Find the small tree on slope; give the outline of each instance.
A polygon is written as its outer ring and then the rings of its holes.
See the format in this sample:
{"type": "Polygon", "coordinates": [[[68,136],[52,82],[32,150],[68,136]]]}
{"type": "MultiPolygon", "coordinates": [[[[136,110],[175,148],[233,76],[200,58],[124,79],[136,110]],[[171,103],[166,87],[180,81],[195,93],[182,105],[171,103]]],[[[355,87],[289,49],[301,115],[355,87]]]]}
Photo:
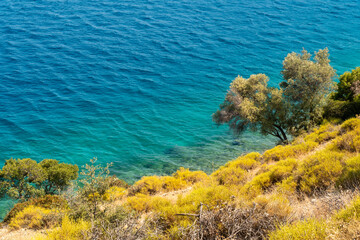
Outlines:
{"type": "Polygon", "coordinates": [[[261,134],[276,136],[282,143],[287,142],[288,138],[287,134],[296,135],[311,128],[321,120],[322,112],[322,108],[326,102],[327,97],[335,85],[333,79],[335,75],[335,70],[330,66],[328,48],[316,52],[313,60],[307,51],[303,50],[301,54],[293,53],[288,54],[283,63],[283,69],[282,74],[285,81],[280,84],[280,88],[269,87],[267,84],[270,78],[263,74],[251,75],[248,79],[238,76],[232,83],[223,103],[218,111],[213,114],[213,120],[218,124],[228,123],[230,127],[234,132],[239,133],[247,129],[254,131],[260,130],[261,134]]]}

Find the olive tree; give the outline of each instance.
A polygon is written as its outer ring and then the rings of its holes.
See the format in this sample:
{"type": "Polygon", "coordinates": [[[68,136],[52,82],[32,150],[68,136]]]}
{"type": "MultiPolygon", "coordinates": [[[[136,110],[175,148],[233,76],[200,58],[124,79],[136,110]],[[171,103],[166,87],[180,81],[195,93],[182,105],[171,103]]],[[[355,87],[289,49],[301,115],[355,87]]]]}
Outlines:
{"type": "Polygon", "coordinates": [[[248,129],[255,131],[260,130],[261,134],[276,136],[282,144],[288,140],[288,134],[295,135],[303,130],[307,130],[311,127],[318,123],[321,118],[322,108],[326,102],[327,97],[334,87],[333,77],[335,76],[335,71],[330,65],[328,48],[316,52],[314,58],[304,49],[301,54],[293,53],[288,54],[283,63],[283,69],[282,73],[284,80],[278,88],[268,86],[269,78],[264,74],[251,75],[248,79],[239,76],[231,83],[230,88],[219,110],[213,114],[213,120],[218,124],[228,123],[231,129],[238,133],[248,129]]]}
{"type": "Polygon", "coordinates": [[[306,131],[318,124],[322,120],[323,108],[326,105],[329,95],[336,85],[334,81],[335,71],[330,64],[328,48],[315,52],[315,57],[311,60],[311,55],[304,49],[301,54],[295,53],[289,53],[283,62],[283,69],[282,73],[284,80],[280,85],[284,90],[284,98],[290,107],[290,113],[288,131],[295,135],[304,130],[306,131]]]}
{"type": "Polygon", "coordinates": [[[230,88],[222,105],[220,105],[220,109],[213,116],[213,120],[218,124],[229,123],[230,128],[235,132],[239,133],[248,128],[253,131],[259,130],[265,135],[269,134],[276,137],[281,141],[287,141],[287,137],[286,133],[287,125],[288,112],[286,107],[287,103],[283,101],[283,90],[270,87],[267,85],[269,78],[263,74],[259,74],[255,75],[251,75],[248,79],[239,76],[231,83],[230,88]]]}

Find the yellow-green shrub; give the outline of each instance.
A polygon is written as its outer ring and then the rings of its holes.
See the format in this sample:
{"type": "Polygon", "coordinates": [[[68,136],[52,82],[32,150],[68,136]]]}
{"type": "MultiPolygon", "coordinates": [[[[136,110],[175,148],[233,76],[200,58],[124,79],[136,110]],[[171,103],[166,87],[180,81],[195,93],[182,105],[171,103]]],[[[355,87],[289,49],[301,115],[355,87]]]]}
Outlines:
{"type": "Polygon", "coordinates": [[[327,188],[331,185],[335,183],[341,175],[343,167],[341,163],[343,159],[343,154],[338,152],[330,151],[325,149],[325,150],[318,152],[304,160],[300,165],[295,175],[300,188],[303,192],[307,193],[311,193],[315,190],[323,190],[327,188]]]}
{"type": "Polygon", "coordinates": [[[228,185],[226,186],[234,185],[238,185],[243,183],[247,172],[252,169],[260,165],[261,164],[257,161],[262,156],[258,153],[250,153],[246,155],[241,157],[240,157],[233,161],[229,162],[224,166],[220,167],[217,171],[215,171],[212,175],[218,182],[221,185],[228,185]]]}
{"type": "Polygon", "coordinates": [[[289,155],[293,154],[291,150],[291,152],[289,151],[289,147],[281,145],[279,145],[275,147],[264,152],[263,157],[264,161],[267,162],[272,160],[273,161],[279,161],[279,160],[287,158],[289,155]]]}
{"type": "Polygon", "coordinates": [[[180,169],[176,171],[173,175],[174,178],[185,181],[189,184],[193,184],[197,182],[209,180],[209,177],[205,172],[201,171],[191,171],[188,169],[181,167],[180,169]]]}
{"type": "Polygon", "coordinates": [[[106,190],[106,191],[104,195],[103,194],[103,199],[106,201],[113,201],[122,199],[126,194],[127,192],[125,188],[116,186],[113,186],[106,190]]]}
{"type": "Polygon", "coordinates": [[[289,177],[284,179],[280,182],[276,183],[277,188],[277,192],[279,192],[285,194],[291,194],[295,193],[297,187],[297,183],[295,181],[293,176],[291,176],[289,177]]]}
{"type": "Polygon", "coordinates": [[[3,222],[8,223],[12,220],[11,219],[15,217],[18,213],[22,211],[27,207],[31,205],[40,207],[48,209],[55,209],[64,210],[68,209],[68,204],[66,200],[60,196],[56,195],[44,195],[46,196],[31,199],[25,202],[22,202],[15,204],[13,208],[8,212],[3,221],[3,222]]]}
{"type": "Polygon", "coordinates": [[[342,123],[341,127],[341,131],[346,132],[351,131],[357,129],[359,129],[360,127],[360,118],[352,118],[347,120],[343,123],[342,123]]]}
{"type": "Polygon", "coordinates": [[[360,130],[358,131],[352,131],[342,135],[335,139],[333,144],[336,148],[338,150],[342,151],[344,150],[350,152],[360,152],[360,130]]]}
{"type": "Polygon", "coordinates": [[[154,194],[162,190],[163,182],[162,182],[160,177],[158,176],[144,176],[146,177],[142,177],[141,180],[137,181],[129,190],[129,193],[134,194],[138,193],[145,194],[154,194]]]}
{"type": "Polygon", "coordinates": [[[249,170],[254,168],[260,165],[259,161],[261,157],[261,154],[256,152],[252,152],[248,154],[240,157],[235,160],[228,163],[225,166],[241,168],[245,170],[249,170]]]}
{"type": "Polygon", "coordinates": [[[255,197],[260,194],[262,194],[265,189],[269,188],[272,184],[271,176],[271,172],[265,172],[254,177],[250,182],[246,183],[242,189],[243,194],[251,198],[255,197]]]}
{"type": "Polygon", "coordinates": [[[355,187],[359,185],[360,181],[360,155],[358,155],[345,161],[345,167],[339,180],[338,181],[338,185],[342,186],[343,187],[355,187]]]}
{"type": "Polygon", "coordinates": [[[88,222],[82,220],[76,221],[70,220],[66,215],[62,220],[61,227],[51,230],[45,238],[42,236],[38,237],[37,240],[72,240],[87,239],[87,236],[91,235],[88,232],[91,226],[88,222]]]}
{"type": "Polygon", "coordinates": [[[215,206],[215,205],[223,203],[230,200],[232,193],[230,189],[224,186],[210,186],[208,187],[200,187],[183,196],[181,194],[178,199],[177,204],[184,212],[195,212],[198,210],[201,203],[205,204],[209,207],[215,206]]]}
{"type": "Polygon", "coordinates": [[[185,180],[169,176],[165,176],[161,178],[161,179],[163,183],[162,188],[166,191],[173,191],[181,189],[187,186],[187,182],[185,180]]]}
{"type": "Polygon", "coordinates": [[[328,123],[320,126],[319,128],[315,129],[314,130],[312,133],[308,134],[304,137],[304,141],[306,142],[310,141],[320,143],[326,142],[330,140],[335,138],[339,133],[338,127],[330,123],[328,123]]]}
{"type": "Polygon", "coordinates": [[[355,219],[359,220],[360,218],[360,197],[357,197],[345,208],[339,211],[335,216],[335,218],[341,220],[345,221],[349,221],[353,219],[355,219]]]}
{"type": "Polygon", "coordinates": [[[42,207],[38,207],[33,205],[30,205],[18,213],[11,220],[9,224],[10,228],[14,229],[25,228],[36,229],[49,228],[53,227],[58,224],[60,220],[63,213],[60,211],[47,209],[42,207]]]}
{"type": "Polygon", "coordinates": [[[165,207],[167,207],[171,206],[171,202],[165,198],[158,196],[150,196],[143,194],[136,194],[135,196],[129,197],[126,200],[126,206],[133,210],[140,212],[158,211],[165,207]]]}
{"type": "Polygon", "coordinates": [[[129,208],[139,212],[145,212],[150,210],[149,201],[149,200],[151,197],[147,195],[139,193],[134,196],[126,198],[126,206],[130,207],[129,208]]]}
{"type": "Polygon", "coordinates": [[[162,191],[165,192],[177,190],[181,189],[187,186],[195,183],[201,181],[205,181],[209,180],[209,176],[205,172],[199,171],[190,171],[189,169],[181,168],[172,175],[174,176],[146,176],[134,184],[129,190],[129,195],[134,195],[138,193],[152,195],[162,191]]]}
{"type": "Polygon", "coordinates": [[[218,183],[221,185],[231,186],[232,185],[238,185],[243,183],[247,172],[241,168],[230,167],[223,166],[218,170],[211,175],[218,181],[218,183]]]}
{"type": "Polygon", "coordinates": [[[289,145],[283,146],[285,145],[279,145],[275,147],[272,149],[266,151],[263,155],[263,159],[265,162],[272,161],[277,161],[285,159],[290,157],[294,157],[298,155],[306,153],[312,150],[318,146],[318,143],[317,143],[313,141],[307,141],[305,142],[293,145],[289,145]]]}
{"type": "Polygon", "coordinates": [[[294,224],[290,224],[281,226],[280,228],[269,234],[269,240],[283,240],[287,239],[296,240],[319,240],[326,239],[327,235],[326,230],[327,230],[327,226],[325,222],[312,219],[308,219],[310,220],[301,221],[294,224]]]}
{"type": "Polygon", "coordinates": [[[163,197],[157,196],[150,198],[150,209],[154,210],[155,211],[161,211],[166,208],[172,207],[173,205],[170,200],[167,199],[163,197]]]}
{"type": "Polygon", "coordinates": [[[254,197],[275,184],[291,176],[293,171],[297,166],[297,160],[290,158],[285,160],[282,160],[273,165],[268,166],[266,170],[262,173],[256,176],[249,182],[245,185],[242,191],[250,197],[254,197]]]}
{"type": "Polygon", "coordinates": [[[360,151],[360,134],[358,134],[358,136],[354,138],[353,146],[354,146],[355,151],[359,153],[360,151]]]}

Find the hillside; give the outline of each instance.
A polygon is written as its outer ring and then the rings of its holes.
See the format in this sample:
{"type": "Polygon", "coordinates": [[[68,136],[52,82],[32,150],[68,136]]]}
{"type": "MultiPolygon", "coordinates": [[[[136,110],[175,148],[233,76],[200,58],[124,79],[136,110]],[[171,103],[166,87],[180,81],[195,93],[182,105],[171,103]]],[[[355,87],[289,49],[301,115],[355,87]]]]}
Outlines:
{"type": "Polygon", "coordinates": [[[200,171],[191,171],[181,168],[171,176],[147,176],[129,187],[119,184],[111,186],[101,197],[100,213],[95,220],[98,227],[92,228],[91,220],[82,213],[87,210],[75,208],[68,191],[63,197],[68,201],[68,207],[64,208],[45,207],[35,201],[19,209],[7,222],[5,228],[14,230],[0,239],[13,239],[17,229],[27,228],[40,229],[41,233],[36,239],[85,239],[90,237],[90,232],[95,239],[356,239],[360,237],[360,196],[358,190],[360,175],[360,118],[352,118],[340,124],[327,123],[314,130],[295,139],[288,145],[280,145],[261,154],[254,152],[241,156],[221,167],[210,175],[200,171]],[[49,215],[53,216],[52,221],[48,220],[49,215]]]}

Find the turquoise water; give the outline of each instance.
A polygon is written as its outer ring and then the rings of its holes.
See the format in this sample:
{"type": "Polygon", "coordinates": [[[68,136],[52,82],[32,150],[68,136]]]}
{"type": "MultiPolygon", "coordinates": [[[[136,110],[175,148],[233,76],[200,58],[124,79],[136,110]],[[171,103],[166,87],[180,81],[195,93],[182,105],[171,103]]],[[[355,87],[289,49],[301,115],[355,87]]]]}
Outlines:
{"type": "Polygon", "coordinates": [[[82,165],[93,157],[98,157],[100,163],[113,162],[112,172],[131,182],[145,174],[167,174],[182,166],[210,171],[217,166],[245,152],[260,151],[273,146],[275,140],[248,132],[238,138],[233,137],[226,127],[217,128],[211,121],[211,116],[221,102],[232,79],[239,75],[247,77],[253,73],[265,73],[271,77],[271,84],[275,85],[281,81],[280,71],[283,58],[291,51],[299,51],[304,47],[312,52],[320,48],[329,47],[333,66],[341,73],[360,65],[360,1],[288,1],[200,0],[196,1],[120,0],[1,0],[0,8],[0,166],[7,159],[28,157],[38,160],[49,158],[82,165]]]}

